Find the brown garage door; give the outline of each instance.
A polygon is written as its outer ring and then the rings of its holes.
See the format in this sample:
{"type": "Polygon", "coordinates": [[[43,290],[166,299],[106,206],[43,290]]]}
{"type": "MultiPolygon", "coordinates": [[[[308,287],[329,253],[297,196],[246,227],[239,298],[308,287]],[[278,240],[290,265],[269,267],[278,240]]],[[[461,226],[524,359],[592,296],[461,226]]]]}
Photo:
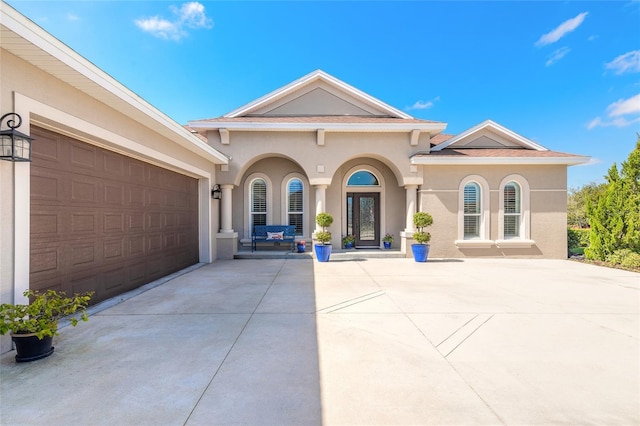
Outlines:
{"type": "Polygon", "coordinates": [[[31,224],[30,289],[61,289],[69,293],[95,291],[94,303],[132,289],[198,262],[198,206],[197,183],[195,179],[40,128],[32,127],[33,147],[33,161],[31,165],[31,224]]]}

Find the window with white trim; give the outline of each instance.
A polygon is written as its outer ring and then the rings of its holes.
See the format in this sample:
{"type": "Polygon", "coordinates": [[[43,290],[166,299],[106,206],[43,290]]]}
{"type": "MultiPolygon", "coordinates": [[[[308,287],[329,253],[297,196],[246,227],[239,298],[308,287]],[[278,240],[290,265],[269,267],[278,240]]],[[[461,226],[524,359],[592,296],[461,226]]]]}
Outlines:
{"type": "Polygon", "coordinates": [[[535,241],[531,240],[530,231],[531,226],[530,221],[530,195],[529,184],[525,178],[516,174],[505,176],[500,185],[499,206],[499,211],[498,220],[499,222],[497,246],[503,248],[527,248],[534,245],[535,241]]]}
{"type": "Polygon", "coordinates": [[[494,243],[490,238],[490,191],[488,183],[482,176],[476,175],[470,175],[461,180],[458,191],[458,238],[454,243],[460,248],[490,248],[494,243]]]}
{"type": "Polygon", "coordinates": [[[250,187],[250,232],[252,232],[255,225],[267,225],[267,185],[264,179],[259,178],[252,181],[250,187]]]}
{"type": "Polygon", "coordinates": [[[480,229],[482,209],[481,208],[481,187],[475,182],[470,182],[464,186],[463,201],[463,210],[464,220],[463,218],[464,239],[480,238],[480,229]]]}
{"type": "Polygon", "coordinates": [[[504,237],[509,238],[520,237],[521,221],[521,215],[522,211],[521,206],[521,189],[519,184],[513,181],[509,181],[503,188],[503,206],[504,212],[503,225],[504,237]]]}
{"type": "Polygon", "coordinates": [[[304,221],[304,184],[299,178],[292,178],[287,184],[287,224],[295,226],[295,235],[300,236],[304,235],[304,231],[303,227],[304,221]]]}

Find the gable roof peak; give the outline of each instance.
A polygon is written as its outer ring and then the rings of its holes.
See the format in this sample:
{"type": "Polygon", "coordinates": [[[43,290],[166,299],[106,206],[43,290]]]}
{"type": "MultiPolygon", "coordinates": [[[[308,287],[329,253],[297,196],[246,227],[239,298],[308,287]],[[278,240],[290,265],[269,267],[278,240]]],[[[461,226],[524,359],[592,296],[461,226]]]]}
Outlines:
{"type": "Polygon", "coordinates": [[[448,147],[455,148],[455,144],[464,139],[466,139],[486,129],[491,130],[504,136],[526,149],[532,149],[538,151],[548,151],[548,149],[541,145],[516,133],[509,129],[489,119],[488,119],[475,126],[438,145],[431,150],[436,151],[440,151],[448,147]]]}
{"type": "Polygon", "coordinates": [[[225,118],[235,118],[249,115],[258,110],[262,107],[278,100],[296,91],[317,81],[321,81],[367,104],[371,105],[392,117],[408,119],[413,119],[414,117],[379,100],[342,81],[320,69],[318,69],[310,73],[259,98],[224,115],[225,118]]]}

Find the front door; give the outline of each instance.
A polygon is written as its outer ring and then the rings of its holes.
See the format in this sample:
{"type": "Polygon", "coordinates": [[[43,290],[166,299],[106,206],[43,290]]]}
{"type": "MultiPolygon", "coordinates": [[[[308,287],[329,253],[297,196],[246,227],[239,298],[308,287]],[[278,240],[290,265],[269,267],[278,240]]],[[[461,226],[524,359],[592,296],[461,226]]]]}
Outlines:
{"type": "Polygon", "coordinates": [[[379,197],[379,193],[347,193],[347,225],[348,233],[354,235],[356,240],[355,244],[357,248],[379,247],[380,243],[379,197]]]}

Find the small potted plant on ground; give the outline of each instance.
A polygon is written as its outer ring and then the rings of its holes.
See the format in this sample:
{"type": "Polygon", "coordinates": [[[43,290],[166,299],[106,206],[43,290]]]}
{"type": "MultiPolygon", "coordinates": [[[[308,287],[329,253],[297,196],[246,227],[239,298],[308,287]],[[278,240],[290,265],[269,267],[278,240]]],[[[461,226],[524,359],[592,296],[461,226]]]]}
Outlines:
{"type": "Polygon", "coordinates": [[[433,218],[429,213],[423,212],[416,212],[413,217],[413,222],[416,230],[413,234],[413,238],[416,242],[416,244],[412,244],[412,250],[415,262],[426,262],[427,260],[430,246],[426,243],[430,242],[431,237],[430,233],[424,231],[425,228],[433,224],[433,218]]]}
{"type": "MultiPolygon", "coordinates": [[[[31,303],[27,305],[21,304],[0,304],[0,334],[11,332],[12,339],[15,344],[17,353],[16,362],[26,362],[44,358],[52,354],[54,350],[52,343],[53,336],[58,334],[58,322],[62,318],[80,311],[80,320],[87,321],[88,317],[86,309],[93,292],[78,294],[68,298],[65,293],[49,290],[43,292],[28,290],[22,294],[31,299],[31,303]]],[[[77,326],[79,318],[71,317],[71,326],[77,326]]]]}
{"type": "Polygon", "coordinates": [[[328,262],[330,256],[332,247],[330,243],[332,236],[330,232],[325,229],[333,223],[333,217],[329,214],[325,212],[317,214],[316,218],[316,222],[323,230],[316,232],[315,239],[321,244],[315,244],[316,258],[321,262],[328,262]]]}
{"type": "Polygon", "coordinates": [[[392,234],[389,233],[385,233],[387,234],[383,237],[383,244],[385,249],[390,249],[394,238],[392,234]]]}
{"type": "Polygon", "coordinates": [[[342,240],[343,244],[345,249],[352,249],[355,244],[355,238],[353,235],[349,234],[345,236],[344,236],[342,240]]]}
{"type": "Polygon", "coordinates": [[[296,242],[297,250],[298,253],[304,253],[305,251],[306,243],[304,240],[300,240],[296,242]]]}

